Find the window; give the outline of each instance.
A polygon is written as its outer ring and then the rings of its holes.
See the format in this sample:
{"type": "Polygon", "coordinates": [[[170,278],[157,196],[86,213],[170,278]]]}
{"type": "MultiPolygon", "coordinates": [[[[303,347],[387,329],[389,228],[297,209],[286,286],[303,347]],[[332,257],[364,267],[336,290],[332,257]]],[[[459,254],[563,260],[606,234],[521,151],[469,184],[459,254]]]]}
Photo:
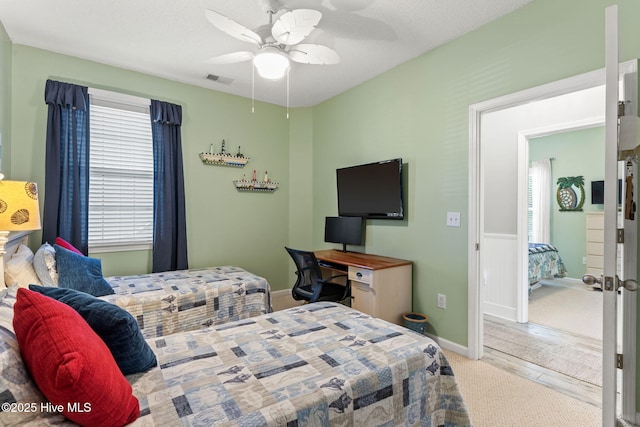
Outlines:
{"type": "Polygon", "coordinates": [[[532,162],[529,171],[530,179],[529,202],[531,218],[529,229],[530,231],[529,241],[536,243],[551,243],[550,234],[550,227],[551,219],[550,215],[551,209],[551,183],[552,179],[551,168],[551,162],[548,158],[532,162]]]}
{"type": "Polygon", "coordinates": [[[89,198],[89,247],[91,251],[109,251],[147,249],[151,247],[153,232],[153,159],[151,126],[149,112],[150,100],[108,92],[90,89],[90,175],[89,198]]]}

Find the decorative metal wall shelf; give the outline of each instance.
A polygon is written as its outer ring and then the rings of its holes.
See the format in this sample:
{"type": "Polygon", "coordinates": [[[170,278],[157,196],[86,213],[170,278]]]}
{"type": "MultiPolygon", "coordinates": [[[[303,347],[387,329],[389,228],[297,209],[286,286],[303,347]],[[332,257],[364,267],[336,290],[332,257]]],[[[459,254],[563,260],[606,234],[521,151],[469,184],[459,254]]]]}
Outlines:
{"type": "Polygon", "coordinates": [[[249,158],[244,156],[240,151],[240,147],[238,147],[238,153],[234,155],[230,154],[225,151],[225,142],[223,139],[220,153],[213,153],[213,143],[210,147],[210,151],[200,153],[199,156],[203,163],[210,165],[239,167],[243,167],[249,162],[249,158]]]}
{"type": "Polygon", "coordinates": [[[270,181],[259,181],[242,179],[233,181],[235,186],[238,191],[259,192],[273,192],[278,188],[279,184],[278,182],[270,181]]]}
{"type": "Polygon", "coordinates": [[[249,158],[244,156],[240,157],[235,156],[218,154],[206,153],[200,153],[200,159],[206,164],[211,165],[224,166],[243,167],[249,162],[249,158]]]}

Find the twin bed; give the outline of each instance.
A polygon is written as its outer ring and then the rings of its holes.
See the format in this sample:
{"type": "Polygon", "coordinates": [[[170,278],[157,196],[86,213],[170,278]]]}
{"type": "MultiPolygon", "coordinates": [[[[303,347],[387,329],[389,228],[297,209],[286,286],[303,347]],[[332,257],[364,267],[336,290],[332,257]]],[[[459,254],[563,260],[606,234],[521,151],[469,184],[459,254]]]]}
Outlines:
{"type": "Polygon", "coordinates": [[[548,279],[565,277],[567,273],[566,269],[558,251],[555,247],[549,244],[535,243],[529,243],[528,254],[529,261],[528,266],[528,273],[530,290],[536,288],[541,280],[548,279]]]}
{"type": "Polygon", "coordinates": [[[236,266],[224,266],[208,268],[145,274],[132,276],[115,276],[105,278],[114,290],[115,294],[102,297],[102,299],[115,304],[126,310],[136,318],[145,338],[160,336],[218,325],[271,312],[271,299],[269,283],[265,279],[236,266]]]}
{"type": "Polygon", "coordinates": [[[205,330],[156,338],[149,341],[157,355],[159,367],[130,379],[135,395],[142,395],[140,425],[204,425],[263,426],[306,425],[310,426],[351,425],[371,426],[380,425],[462,426],[470,424],[464,403],[446,358],[434,342],[402,327],[377,319],[336,303],[314,303],[205,330]]]}
{"type": "MultiPolygon", "coordinates": [[[[434,341],[418,333],[335,303],[315,303],[271,313],[269,285],[266,280],[237,267],[219,267],[208,269],[135,276],[107,278],[117,294],[102,298],[127,310],[138,320],[144,335],[157,357],[158,365],[145,372],[126,376],[140,404],[140,416],[131,426],[181,425],[196,426],[226,425],[233,426],[355,425],[470,426],[468,413],[447,359],[434,341]]],[[[0,362],[17,344],[12,341],[12,325],[1,312],[11,312],[12,289],[0,293],[0,336],[0,362]]],[[[74,425],[60,414],[43,412],[36,414],[39,425],[74,425]]],[[[0,376],[0,402],[12,395],[26,396],[0,376]]]]}

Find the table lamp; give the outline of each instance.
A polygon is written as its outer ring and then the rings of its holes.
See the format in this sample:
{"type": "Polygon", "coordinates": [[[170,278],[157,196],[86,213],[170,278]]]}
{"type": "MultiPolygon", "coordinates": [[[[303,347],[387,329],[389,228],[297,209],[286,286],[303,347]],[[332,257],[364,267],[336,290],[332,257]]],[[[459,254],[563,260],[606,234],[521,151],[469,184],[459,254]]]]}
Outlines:
{"type": "Polygon", "coordinates": [[[0,180],[0,288],[4,287],[4,263],[5,245],[8,241],[8,236],[11,231],[27,231],[40,229],[40,216],[38,198],[37,186],[34,182],[0,180]]]}

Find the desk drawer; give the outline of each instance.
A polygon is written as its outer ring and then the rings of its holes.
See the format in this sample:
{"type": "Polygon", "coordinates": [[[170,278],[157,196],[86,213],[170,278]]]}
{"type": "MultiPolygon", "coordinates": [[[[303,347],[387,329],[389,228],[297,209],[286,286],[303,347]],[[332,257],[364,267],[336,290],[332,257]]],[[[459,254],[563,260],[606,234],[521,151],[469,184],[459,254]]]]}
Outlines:
{"type": "Polygon", "coordinates": [[[360,268],[350,266],[348,270],[348,276],[349,280],[351,280],[366,283],[371,285],[373,281],[373,271],[371,270],[360,268]]]}

